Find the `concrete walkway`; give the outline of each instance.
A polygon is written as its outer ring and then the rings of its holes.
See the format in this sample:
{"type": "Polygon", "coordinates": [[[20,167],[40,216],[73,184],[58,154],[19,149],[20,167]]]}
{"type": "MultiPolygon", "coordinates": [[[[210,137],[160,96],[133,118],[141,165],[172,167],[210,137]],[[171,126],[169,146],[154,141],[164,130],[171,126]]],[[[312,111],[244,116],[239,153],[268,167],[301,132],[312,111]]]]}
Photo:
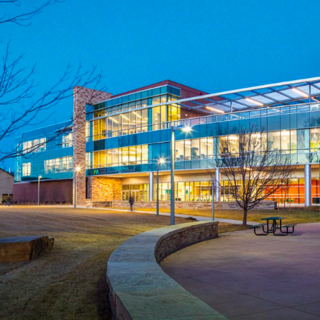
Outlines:
{"type": "MultiPolygon", "coordinates": [[[[136,210],[132,211],[124,209],[103,208],[102,208],[91,208],[94,209],[117,211],[126,212],[151,214],[155,215],[157,213],[154,211],[140,211],[136,210]]],[[[175,215],[176,217],[183,218],[192,218],[197,220],[198,221],[212,221],[212,218],[199,216],[194,215],[176,214],[175,215]]],[[[241,225],[243,221],[238,220],[215,218],[215,221],[223,222],[224,223],[237,224],[241,225]]],[[[161,212],[160,215],[166,216],[170,216],[170,213],[165,213],[161,212]]],[[[255,222],[249,222],[251,221],[247,222],[248,225],[253,225],[258,223],[255,222]]]]}
{"type": "Polygon", "coordinates": [[[217,239],[197,244],[182,250],[166,258],[161,264],[165,272],[190,292],[201,299],[223,315],[231,319],[243,320],[260,319],[258,320],[272,319],[309,320],[320,319],[320,224],[302,224],[297,226],[295,234],[287,237],[276,237],[272,235],[264,237],[258,237],[254,235],[252,230],[236,232],[224,235],[217,239]]]}

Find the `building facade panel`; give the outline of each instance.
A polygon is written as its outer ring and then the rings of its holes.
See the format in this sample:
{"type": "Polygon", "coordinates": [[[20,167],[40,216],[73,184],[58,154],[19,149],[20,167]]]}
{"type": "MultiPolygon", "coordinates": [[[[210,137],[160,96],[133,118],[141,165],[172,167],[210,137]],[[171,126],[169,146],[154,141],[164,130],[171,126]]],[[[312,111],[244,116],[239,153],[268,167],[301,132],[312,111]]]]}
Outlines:
{"type": "MultiPolygon", "coordinates": [[[[56,179],[58,180],[44,181],[40,182],[40,200],[39,198],[41,204],[72,204],[72,179],[64,180],[56,179]]],[[[34,182],[29,182],[15,183],[13,187],[13,203],[31,203],[35,204],[38,203],[38,182],[32,181],[34,182]]]]}

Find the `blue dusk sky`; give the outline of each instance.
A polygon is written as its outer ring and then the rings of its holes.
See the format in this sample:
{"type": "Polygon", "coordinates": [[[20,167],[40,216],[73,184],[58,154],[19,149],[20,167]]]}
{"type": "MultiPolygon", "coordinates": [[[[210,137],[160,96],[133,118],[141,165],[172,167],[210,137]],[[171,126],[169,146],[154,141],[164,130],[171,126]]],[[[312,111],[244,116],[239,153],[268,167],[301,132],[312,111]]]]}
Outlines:
{"type": "MultiPolygon", "coordinates": [[[[314,0],[268,0],[197,0],[112,0],[67,0],[48,7],[40,14],[33,18],[31,26],[23,27],[11,24],[0,25],[1,53],[3,53],[3,45],[10,40],[13,54],[24,54],[24,67],[29,68],[36,63],[37,67],[36,80],[39,84],[37,88],[38,93],[44,92],[48,86],[57,81],[69,63],[75,66],[80,62],[88,68],[95,64],[103,75],[102,86],[109,92],[115,94],[167,79],[173,80],[210,93],[252,86],[311,77],[320,76],[320,14],[320,1],[314,0]]],[[[67,119],[72,114],[72,98],[55,107],[53,116],[41,123],[45,125],[67,119]]],[[[18,8],[8,5],[1,4],[0,13],[33,8],[43,2],[39,0],[27,0],[18,8]]],[[[13,160],[5,162],[5,167],[13,167],[13,160]]]]}

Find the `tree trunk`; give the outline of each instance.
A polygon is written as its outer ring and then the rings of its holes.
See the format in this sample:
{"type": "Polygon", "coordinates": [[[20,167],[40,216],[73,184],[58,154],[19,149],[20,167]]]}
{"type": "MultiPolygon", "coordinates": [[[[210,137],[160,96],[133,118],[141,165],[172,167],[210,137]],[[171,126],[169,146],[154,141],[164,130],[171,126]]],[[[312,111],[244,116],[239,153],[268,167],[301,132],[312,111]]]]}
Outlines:
{"type": "Polygon", "coordinates": [[[245,209],[243,211],[243,225],[247,225],[247,217],[248,211],[249,210],[245,209]]]}

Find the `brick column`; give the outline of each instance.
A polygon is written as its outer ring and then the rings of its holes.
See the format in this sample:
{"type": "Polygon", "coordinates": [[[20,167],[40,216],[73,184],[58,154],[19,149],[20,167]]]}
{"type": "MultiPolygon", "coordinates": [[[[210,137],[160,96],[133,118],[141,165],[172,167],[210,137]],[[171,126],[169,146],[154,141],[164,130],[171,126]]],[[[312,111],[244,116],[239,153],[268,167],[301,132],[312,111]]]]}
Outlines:
{"type": "Polygon", "coordinates": [[[94,176],[92,177],[91,178],[91,197],[92,201],[98,202],[111,201],[117,201],[121,200],[122,182],[122,180],[118,178],[114,178],[98,176],[94,176]]]}
{"type": "MultiPolygon", "coordinates": [[[[75,168],[80,166],[80,172],[77,173],[77,200],[76,198],[77,205],[84,205],[86,198],[86,104],[94,104],[101,101],[109,99],[112,95],[110,93],[94,90],[87,88],[75,86],[73,90],[73,115],[74,119],[73,130],[73,175],[76,175],[75,168]]],[[[74,196],[74,189],[73,194],[74,196]]]]}

